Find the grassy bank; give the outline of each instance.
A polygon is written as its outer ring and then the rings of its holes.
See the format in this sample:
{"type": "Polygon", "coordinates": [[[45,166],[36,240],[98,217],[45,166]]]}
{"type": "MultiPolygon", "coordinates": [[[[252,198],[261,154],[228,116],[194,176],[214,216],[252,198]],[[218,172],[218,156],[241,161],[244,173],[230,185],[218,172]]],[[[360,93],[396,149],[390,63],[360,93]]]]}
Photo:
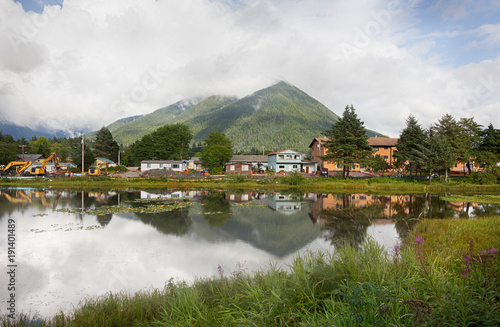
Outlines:
{"type": "MultiPolygon", "coordinates": [[[[400,246],[387,252],[372,240],[367,240],[360,249],[347,246],[340,247],[333,253],[313,253],[296,257],[287,271],[271,265],[266,271],[250,274],[243,269],[231,272],[219,267],[219,276],[196,280],[193,285],[170,282],[162,289],[133,294],[111,294],[82,302],[74,312],[59,315],[51,319],[37,321],[37,326],[470,326],[500,326],[500,256],[498,250],[500,246],[500,216],[475,219],[422,220],[400,246]]],[[[25,316],[24,320],[14,325],[22,326],[31,319],[25,316]]],[[[5,316],[2,321],[2,326],[11,326],[5,316]]]]}
{"type": "Polygon", "coordinates": [[[197,179],[178,178],[180,179],[160,178],[113,179],[105,177],[69,177],[29,179],[0,179],[0,187],[64,188],[78,190],[87,189],[200,189],[253,190],[257,189],[278,191],[285,190],[292,190],[306,192],[363,192],[399,194],[416,193],[449,193],[465,195],[484,194],[490,194],[494,195],[500,193],[500,185],[484,185],[467,183],[462,180],[445,183],[435,182],[429,186],[426,180],[389,178],[357,179],[344,179],[309,177],[305,177],[301,175],[292,175],[287,177],[265,176],[251,179],[244,176],[223,176],[215,178],[197,179]]]}

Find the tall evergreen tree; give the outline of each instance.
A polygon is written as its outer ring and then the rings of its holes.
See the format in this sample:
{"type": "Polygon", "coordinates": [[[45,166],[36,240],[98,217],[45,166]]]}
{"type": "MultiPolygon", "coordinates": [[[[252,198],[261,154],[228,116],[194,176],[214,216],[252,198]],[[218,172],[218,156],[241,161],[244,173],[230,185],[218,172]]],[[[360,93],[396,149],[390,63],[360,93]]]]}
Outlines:
{"type": "Polygon", "coordinates": [[[417,145],[417,147],[413,151],[419,164],[429,173],[429,186],[431,183],[431,176],[432,172],[437,171],[445,172],[446,180],[447,182],[447,170],[455,164],[456,160],[455,156],[452,153],[451,147],[449,144],[445,135],[436,131],[432,128],[430,128],[424,133],[425,137],[422,143],[417,145]]]}
{"type": "MultiPolygon", "coordinates": [[[[478,152],[478,148],[480,144],[481,140],[481,136],[482,126],[474,121],[474,118],[462,118],[459,122],[461,129],[461,139],[465,144],[463,148],[463,152],[459,154],[458,161],[465,163],[468,170],[469,176],[471,173],[471,160],[477,156],[478,152]]],[[[465,176],[465,170],[464,173],[465,176]]]]}
{"type": "Polygon", "coordinates": [[[414,116],[410,115],[406,121],[406,127],[402,131],[399,138],[398,142],[396,146],[397,151],[394,152],[393,156],[400,165],[408,163],[408,168],[411,176],[414,169],[416,169],[419,163],[418,156],[415,151],[418,147],[424,143],[425,136],[423,130],[418,122],[414,116]]]}
{"type": "Polygon", "coordinates": [[[102,127],[97,133],[95,138],[94,145],[94,157],[101,157],[109,159],[113,161],[117,162],[118,158],[118,154],[119,148],[118,143],[114,139],[110,131],[106,127],[102,127]]]}
{"type": "Polygon", "coordinates": [[[500,130],[494,128],[491,122],[486,129],[481,132],[481,140],[477,149],[477,161],[491,167],[495,166],[500,160],[500,130]]]}
{"type": "Polygon", "coordinates": [[[356,164],[366,165],[370,162],[373,151],[372,147],[368,143],[368,138],[364,124],[357,116],[354,107],[351,105],[345,108],[343,115],[331,128],[325,132],[325,136],[330,139],[324,144],[328,151],[326,155],[321,157],[323,160],[341,164],[343,168],[343,178],[348,178],[350,169],[356,164]]]}

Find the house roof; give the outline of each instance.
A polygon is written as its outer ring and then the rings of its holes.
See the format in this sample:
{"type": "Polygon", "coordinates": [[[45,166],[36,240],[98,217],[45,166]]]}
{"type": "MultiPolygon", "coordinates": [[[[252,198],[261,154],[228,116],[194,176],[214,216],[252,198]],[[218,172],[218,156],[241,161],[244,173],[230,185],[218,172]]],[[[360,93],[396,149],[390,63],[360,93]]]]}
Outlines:
{"type": "Polygon", "coordinates": [[[270,153],[266,156],[268,156],[272,155],[283,152],[287,152],[287,151],[295,153],[302,154],[301,152],[290,149],[285,149],[277,151],[276,151],[272,153],[270,153]]]}
{"type": "Polygon", "coordinates": [[[376,137],[369,137],[368,139],[368,143],[372,146],[396,146],[396,143],[397,145],[399,139],[397,138],[376,137]]]}
{"type": "MultiPolygon", "coordinates": [[[[34,161],[38,159],[43,158],[43,155],[41,154],[24,154],[24,161],[34,161]]],[[[19,155],[19,158],[23,158],[23,155],[19,155]]]]}
{"type": "MultiPolygon", "coordinates": [[[[396,146],[396,143],[397,145],[399,139],[397,138],[376,137],[368,137],[368,142],[370,146],[396,146]]],[[[316,141],[322,144],[323,144],[330,139],[327,138],[314,138],[309,147],[312,147],[315,142],[316,141]]]]}
{"type": "Polygon", "coordinates": [[[318,143],[322,144],[329,140],[328,138],[322,138],[316,137],[318,138],[314,138],[312,142],[310,143],[309,147],[312,147],[315,141],[320,142],[318,143]]]}
{"type": "MultiPolygon", "coordinates": [[[[180,164],[184,163],[184,160],[145,160],[141,161],[141,164],[146,163],[146,164],[151,163],[151,164],[156,163],[175,163],[180,164]]],[[[186,161],[187,163],[187,160],[186,161]]]]}
{"type": "Polygon", "coordinates": [[[268,160],[266,155],[233,155],[229,161],[230,162],[267,162],[267,160],[268,160]]]}
{"type": "Polygon", "coordinates": [[[111,160],[103,157],[97,157],[96,160],[98,160],[109,163],[113,163],[115,162],[111,160]]]}

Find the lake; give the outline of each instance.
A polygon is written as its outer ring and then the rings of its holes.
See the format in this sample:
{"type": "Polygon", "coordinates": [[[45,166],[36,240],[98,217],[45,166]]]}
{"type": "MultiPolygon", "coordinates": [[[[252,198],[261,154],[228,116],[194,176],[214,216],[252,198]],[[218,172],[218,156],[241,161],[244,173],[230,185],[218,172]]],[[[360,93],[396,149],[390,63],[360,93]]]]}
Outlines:
{"type": "MultiPolygon", "coordinates": [[[[290,194],[253,192],[203,191],[139,191],[121,190],[77,192],[53,189],[44,190],[12,188],[0,190],[0,256],[6,273],[15,268],[15,295],[17,311],[49,317],[61,310],[69,313],[83,298],[103,295],[109,292],[132,292],[162,287],[171,280],[191,282],[196,278],[218,276],[222,271],[226,277],[239,270],[250,272],[267,268],[271,262],[285,269],[295,256],[310,251],[333,251],[335,246],[344,242],[360,245],[367,237],[372,237],[389,251],[401,240],[421,217],[439,217],[473,218],[483,215],[500,213],[499,206],[459,202],[446,202],[436,195],[290,194]]],[[[1,278],[2,303],[6,303],[9,279],[1,278]]],[[[3,304],[0,313],[5,314],[7,309],[3,304]]]]}

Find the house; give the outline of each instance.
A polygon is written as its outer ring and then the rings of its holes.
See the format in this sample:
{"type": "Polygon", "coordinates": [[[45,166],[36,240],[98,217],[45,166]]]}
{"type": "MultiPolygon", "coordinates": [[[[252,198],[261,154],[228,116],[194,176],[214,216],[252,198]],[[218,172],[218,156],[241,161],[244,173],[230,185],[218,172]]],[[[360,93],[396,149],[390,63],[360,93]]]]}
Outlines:
{"type": "Polygon", "coordinates": [[[226,163],[225,168],[225,172],[228,174],[251,174],[252,172],[252,168],[251,164],[238,162],[234,162],[236,163],[226,163]]]}
{"type": "Polygon", "coordinates": [[[58,163],[59,169],[64,171],[68,171],[72,168],[77,168],[77,165],[71,162],[60,162],[62,163],[58,163]]]}
{"type": "Polygon", "coordinates": [[[192,157],[191,159],[187,160],[188,168],[188,170],[202,171],[202,162],[199,157],[192,157]]]}
{"type": "Polygon", "coordinates": [[[23,161],[27,162],[30,161],[34,163],[40,163],[45,159],[43,155],[41,154],[24,154],[18,156],[18,161],[23,161]]]}
{"type": "Polygon", "coordinates": [[[107,162],[107,167],[115,167],[118,165],[115,162],[109,159],[102,157],[97,157],[95,161],[94,166],[97,167],[102,164],[106,164],[107,162]]]}
{"type": "Polygon", "coordinates": [[[263,172],[267,170],[268,162],[268,157],[264,155],[233,155],[230,160],[226,164],[226,173],[240,173],[247,174],[253,172],[263,172]]]}
{"type": "MultiPolygon", "coordinates": [[[[311,150],[311,161],[317,163],[319,171],[332,173],[333,172],[341,172],[343,168],[341,164],[322,160],[320,157],[326,155],[328,150],[324,145],[328,140],[328,138],[314,138],[309,147],[311,150]]],[[[393,153],[398,150],[396,147],[398,140],[397,138],[373,137],[369,137],[368,142],[374,151],[373,155],[379,155],[383,157],[389,165],[393,165],[393,153]]],[[[367,168],[359,165],[355,165],[352,171],[363,171],[367,168]]]]}
{"type": "Polygon", "coordinates": [[[187,161],[177,160],[143,160],[145,161],[141,161],[141,171],[147,171],[153,169],[168,169],[173,171],[182,172],[188,170],[188,165],[187,161]]]}
{"type": "Polygon", "coordinates": [[[315,171],[317,166],[316,162],[306,161],[303,160],[304,154],[290,149],[285,149],[268,154],[268,168],[270,171],[281,172],[300,172],[311,173],[315,171]]]}

